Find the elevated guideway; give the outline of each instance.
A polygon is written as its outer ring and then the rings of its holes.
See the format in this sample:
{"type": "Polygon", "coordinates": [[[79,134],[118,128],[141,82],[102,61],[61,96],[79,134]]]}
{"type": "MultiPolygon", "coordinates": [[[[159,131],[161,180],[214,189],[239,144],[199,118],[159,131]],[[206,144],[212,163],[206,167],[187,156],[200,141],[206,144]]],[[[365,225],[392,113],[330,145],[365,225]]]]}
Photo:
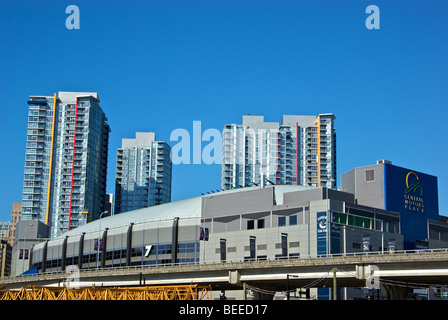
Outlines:
{"type": "Polygon", "coordinates": [[[331,286],[334,278],[338,287],[365,287],[367,279],[374,277],[384,286],[393,286],[400,283],[402,287],[408,283],[415,287],[443,286],[448,284],[448,249],[433,249],[417,251],[402,251],[391,254],[384,254],[372,252],[365,254],[332,255],[325,257],[276,260],[226,262],[209,264],[167,265],[155,267],[121,268],[90,270],[84,270],[72,272],[41,274],[25,277],[5,278],[0,280],[0,285],[7,289],[17,289],[31,285],[53,287],[73,286],[78,287],[89,287],[93,286],[110,287],[125,287],[142,285],[151,286],[200,284],[209,285],[220,290],[242,289],[243,284],[274,291],[285,291],[288,277],[288,287],[308,287],[311,283],[314,287],[331,286]]]}

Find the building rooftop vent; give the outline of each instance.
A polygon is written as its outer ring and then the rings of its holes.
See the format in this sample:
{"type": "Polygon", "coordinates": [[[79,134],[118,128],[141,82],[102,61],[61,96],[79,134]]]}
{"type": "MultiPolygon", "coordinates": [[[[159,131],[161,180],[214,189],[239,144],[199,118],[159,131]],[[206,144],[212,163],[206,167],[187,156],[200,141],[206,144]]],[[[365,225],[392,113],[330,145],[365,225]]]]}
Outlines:
{"type": "Polygon", "coordinates": [[[383,163],[388,164],[392,164],[392,161],[386,160],[377,160],[377,164],[385,164],[383,163]]]}

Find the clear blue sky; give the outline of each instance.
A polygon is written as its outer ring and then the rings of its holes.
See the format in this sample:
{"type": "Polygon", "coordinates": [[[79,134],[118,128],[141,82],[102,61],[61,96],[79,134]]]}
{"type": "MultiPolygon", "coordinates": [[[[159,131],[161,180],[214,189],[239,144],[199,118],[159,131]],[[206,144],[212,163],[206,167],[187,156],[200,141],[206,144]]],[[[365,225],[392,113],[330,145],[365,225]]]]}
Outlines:
{"type": "MultiPolygon", "coordinates": [[[[215,128],[222,130],[225,123],[240,123],[243,114],[264,115],[267,121],[280,121],[283,114],[316,114],[330,112],[336,114],[338,176],[357,166],[373,164],[379,159],[388,159],[398,165],[438,176],[440,213],[448,216],[447,128],[448,68],[448,1],[347,0],[333,1],[307,0],[239,1],[235,0],[183,1],[10,1],[0,0],[0,90],[1,94],[0,221],[9,220],[13,201],[21,202],[24,167],[28,95],[50,95],[58,91],[97,91],[111,127],[108,179],[108,193],[114,193],[115,157],[122,138],[133,138],[136,131],[155,131],[158,139],[168,141],[172,130],[183,127],[191,132],[193,120],[202,120],[202,129],[215,128]],[[67,30],[65,8],[73,3],[80,8],[80,30],[67,30]],[[380,7],[380,30],[367,30],[365,8],[371,4],[380,7]]],[[[173,168],[172,200],[178,200],[220,188],[221,165],[178,165],[173,168]]]]}

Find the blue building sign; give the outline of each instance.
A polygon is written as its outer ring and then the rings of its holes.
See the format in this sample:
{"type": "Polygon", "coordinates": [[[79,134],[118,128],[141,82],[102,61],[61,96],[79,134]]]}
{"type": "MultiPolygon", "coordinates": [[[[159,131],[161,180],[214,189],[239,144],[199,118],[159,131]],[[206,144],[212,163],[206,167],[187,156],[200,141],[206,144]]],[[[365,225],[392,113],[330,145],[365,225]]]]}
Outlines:
{"type": "Polygon", "coordinates": [[[384,193],[385,209],[392,211],[399,212],[401,221],[401,233],[403,234],[405,242],[405,249],[413,249],[417,240],[424,240],[428,238],[427,229],[427,220],[439,221],[438,194],[437,177],[386,163],[384,163],[384,193]]]}
{"type": "Polygon", "coordinates": [[[329,252],[327,250],[328,234],[328,223],[327,212],[325,211],[323,212],[317,212],[317,255],[325,255],[329,252]]]}

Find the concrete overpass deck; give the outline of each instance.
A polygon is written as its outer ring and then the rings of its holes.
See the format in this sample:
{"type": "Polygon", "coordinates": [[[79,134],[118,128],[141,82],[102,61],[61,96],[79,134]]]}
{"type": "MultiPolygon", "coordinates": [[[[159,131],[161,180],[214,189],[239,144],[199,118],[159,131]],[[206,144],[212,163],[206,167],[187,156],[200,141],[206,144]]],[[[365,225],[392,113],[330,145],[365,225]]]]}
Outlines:
{"type": "Polygon", "coordinates": [[[94,285],[108,287],[114,286],[161,285],[209,284],[218,289],[236,289],[241,288],[243,283],[273,291],[284,291],[286,287],[286,279],[289,274],[289,287],[306,287],[313,283],[313,287],[331,286],[335,274],[338,287],[365,287],[367,278],[372,275],[385,283],[397,282],[429,287],[431,285],[448,285],[448,249],[433,249],[416,251],[402,251],[391,254],[377,253],[373,252],[362,254],[332,255],[325,257],[276,260],[225,262],[201,264],[174,265],[116,268],[92,270],[80,270],[74,269],[70,272],[50,273],[24,277],[4,278],[0,280],[0,285],[8,289],[16,289],[30,285],[43,286],[63,286],[86,287],[94,285]]]}

